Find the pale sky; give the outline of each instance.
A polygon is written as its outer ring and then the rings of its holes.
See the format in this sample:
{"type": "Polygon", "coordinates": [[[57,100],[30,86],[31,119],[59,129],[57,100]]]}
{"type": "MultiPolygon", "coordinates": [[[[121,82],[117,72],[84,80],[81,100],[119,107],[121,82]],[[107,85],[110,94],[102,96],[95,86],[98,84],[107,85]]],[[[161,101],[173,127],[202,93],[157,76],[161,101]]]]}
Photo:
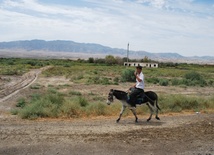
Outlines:
{"type": "Polygon", "coordinates": [[[141,51],[146,51],[154,53],[160,53],[173,52],[186,56],[214,56],[214,0],[0,0],[0,42],[4,41],[27,40],[37,39],[48,40],[69,40],[84,43],[96,43],[115,48],[122,48],[126,49],[128,41],[130,44],[130,50],[141,51]]]}

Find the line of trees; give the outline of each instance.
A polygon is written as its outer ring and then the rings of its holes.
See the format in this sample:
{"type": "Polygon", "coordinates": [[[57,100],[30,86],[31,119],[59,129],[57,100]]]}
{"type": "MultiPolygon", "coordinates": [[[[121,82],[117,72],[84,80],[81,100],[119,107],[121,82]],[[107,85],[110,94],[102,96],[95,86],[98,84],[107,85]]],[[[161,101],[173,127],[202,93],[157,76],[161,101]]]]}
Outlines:
{"type": "MultiPolygon", "coordinates": [[[[101,64],[104,63],[108,65],[116,65],[114,64],[123,65],[125,61],[126,63],[127,61],[127,57],[123,57],[123,58],[117,56],[115,57],[112,55],[108,55],[104,58],[96,58],[90,57],[87,61],[87,62],[92,63],[97,63],[101,64]]],[[[150,59],[146,56],[144,58],[139,60],[140,59],[129,59],[129,62],[156,62],[150,59]]]]}

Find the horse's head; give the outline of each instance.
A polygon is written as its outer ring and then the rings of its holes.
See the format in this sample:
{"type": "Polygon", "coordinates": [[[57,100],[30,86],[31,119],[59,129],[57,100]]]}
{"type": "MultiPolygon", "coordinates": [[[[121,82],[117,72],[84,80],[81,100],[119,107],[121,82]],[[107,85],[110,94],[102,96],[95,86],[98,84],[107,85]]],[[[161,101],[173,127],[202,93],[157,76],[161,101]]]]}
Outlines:
{"type": "Polygon", "coordinates": [[[114,90],[112,89],[111,89],[108,95],[107,104],[109,105],[113,102],[114,98],[113,100],[113,94],[114,90]]]}

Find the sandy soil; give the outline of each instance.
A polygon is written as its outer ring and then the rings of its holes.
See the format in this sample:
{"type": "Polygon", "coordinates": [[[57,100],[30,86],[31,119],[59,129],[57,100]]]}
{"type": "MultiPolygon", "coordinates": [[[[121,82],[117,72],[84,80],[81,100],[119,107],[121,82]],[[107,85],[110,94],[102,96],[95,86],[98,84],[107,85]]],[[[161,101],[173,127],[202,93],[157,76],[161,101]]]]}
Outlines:
{"type": "MultiPolygon", "coordinates": [[[[10,114],[10,110],[14,105],[18,97],[27,95],[31,93],[28,88],[24,89],[23,88],[6,100],[0,102],[0,155],[14,155],[37,154],[46,155],[53,154],[68,155],[72,154],[76,155],[93,154],[98,155],[102,154],[109,155],[127,154],[146,155],[172,155],[176,154],[183,155],[214,155],[214,114],[193,113],[189,114],[184,113],[167,115],[160,115],[161,121],[153,120],[147,124],[146,119],[149,116],[139,116],[139,123],[134,123],[134,117],[130,117],[122,118],[121,122],[117,124],[116,121],[117,117],[106,117],[75,119],[42,119],[34,121],[24,120],[10,114]]],[[[52,78],[39,77],[36,82],[42,85],[56,84],[56,80],[62,84],[70,84],[72,89],[83,92],[95,92],[99,91],[102,95],[106,95],[112,86],[100,86],[99,88],[85,85],[74,84],[67,79],[58,77],[52,78]]],[[[208,95],[212,94],[213,90],[212,88],[203,88],[197,89],[189,88],[159,87],[150,86],[146,89],[156,91],[160,93],[166,93],[170,91],[170,93],[183,92],[188,95],[193,94],[199,94],[208,95]]],[[[129,84],[112,87],[125,90],[129,84]]]]}
{"type": "Polygon", "coordinates": [[[146,118],[141,119],[139,123],[134,123],[134,118],[129,118],[123,119],[118,125],[115,121],[116,118],[103,118],[74,120],[47,120],[31,121],[21,120],[17,118],[0,118],[0,154],[12,155],[17,154],[23,155],[24,154],[64,154],[68,155],[73,154],[98,154],[96,155],[105,154],[109,155],[116,154],[144,154],[149,155],[154,154],[161,155],[170,154],[168,155],[179,154],[210,155],[214,154],[214,115],[198,114],[193,114],[189,115],[167,116],[161,116],[161,121],[152,121],[148,123],[146,122],[146,118]]]}

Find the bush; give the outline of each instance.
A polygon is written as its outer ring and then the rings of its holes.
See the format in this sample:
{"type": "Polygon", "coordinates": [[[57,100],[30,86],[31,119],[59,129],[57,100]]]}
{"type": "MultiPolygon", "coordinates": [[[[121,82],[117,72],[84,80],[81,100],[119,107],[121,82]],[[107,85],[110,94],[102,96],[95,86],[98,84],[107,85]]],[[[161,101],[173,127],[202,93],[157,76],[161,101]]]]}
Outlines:
{"type": "Polygon", "coordinates": [[[213,105],[214,97],[208,97],[210,98],[204,97],[191,96],[181,95],[160,95],[159,98],[159,105],[161,106],[162,112],[179,112],[183,110],[189,110],[198,111],[206,109],[213,109],[214,107],[213,105]]]}
{"type": "Polygon", "coordinates": [[[107,110],[107,106],[101,103],[92,103],[94,104],[90,104],[87,108],[86,111],[87,115],[99,116],[103,115],[107,115],[108,114],[107,110]]]}
{"type": "Polygon", "coordinates": [[[159,83],[159,79],[155,77],[150,77],[152,78],[146,78],[146,82],[150,83],[155,84],[159,83]]]}
{"type": "Polygon", "coordinates": [[[196,72],[192,71],[193,72],[186,73],[184,76],[185,79],[183,79],[183,83],[188,86],[196,86],[198,85],[202,87],[207,85],[207,84],[206,82],[200,74],[196,72]]]}
{"type": "Polygon", "coordinates": [[[84,98],[83,97],[79,97],[79,105],[82,107],[86,107],[88,105],[88,101],[84,98]]]}
{"type": "Polygon", "coordinates": [[[94,63],[94,58],[90,57],[88,60],[88,63],[94,63]]]}
{"type": "Polygon", "coordinates": [[[105,78],[100,79],[100,84],[104,85],[108,85],[111,84],[111,83],[108,78],[104,77],[105,78]]]}
{"type": "Polygon", "coordinates": [[[63,104],[64,100],[64,99],[61,95],[57,94],[47,94],[45,95],[40,97],[36,99],[30,101],[30,104],[27,105],[22,108],[19,112],[19,114],[22,118],[35,119],[39,117],[58,117],[59,113],[59,109],[62,104],[63,104]]]}
{"type": "Polygon", "coordinates": [[[159,82],[160,85],[163,86],[168,86],[169,82],[167,79],[160,79],[159,82]]]}
{"type": "Polygon", "coordinates": [[[212,80],[208,80],[207,84],[209,84],[207,85],[211,87],[214,86],[214,80],[210,79],[212,80]]]}
{"type": "Polygon", "coordinates": [[[19,100],[18,98],[18,104],[17,102],[16,107],[20,107],[23,108],[26,104],[26,102],[24,98],[20,98],[19,100]]]}
{"type": "Polygon", "coordinates": [[[75,91],[70,91],[69,94],[72,95],[81,96],[82,95],[81,92],[75,91]]]}
{"type": "Polygon", "coordinates": [[[189,72],[184,75],[185,79],[194,80],[198,81],[202,79],[201,75],[199,73],[192,71],[190,72],[189,72]]]}
{"type": "Polygon", "coordinates": [[[17,115],[19,111],[17,110],[19,109],[13,109],[10,111],[12,115],[17,115]]]}
{"type": "Polygon", "coordinates": [[[172,78],[171,82],[173,86],[181,85],[182,84],[182,80],[176,79],[177,78],[173,79],[172,78]]]}
{"type": "Polygon", "coordinates": [[[134,70],[130,69],[126,69],[122,71],[122,75],[121,80],[123,82],[134,82],[136,78],[135,78],[134,74],[134,70]]]}
{"type": "Polygon", "coordinates": [[[119,78],[117,77],[115,77],[113,81],[117,83],[119,82],[119,78]]]}
{"type": "Polygon", "coordinates": [[[41,85],[39,84],[33,84],[35,85],[31,85],[30,88],[33,89],[40,89],[41,87],[41,85]]]}
{"type": "Polygon", "coordinates": [[[71,118],[75,118],[80,117],[82,112],[80,104],[77,102],[72,101],[74,100],[68,100],[62,105],[61,110],[61,115],[65,117],[71,118]]]}
{"type": "Polygon", "coordinates": [[[116,63],[116,58],[115,60],[114,56],[110,55],[107,55],[105,58],[105,63],[109,65],[117,64],[116,63]]]}

